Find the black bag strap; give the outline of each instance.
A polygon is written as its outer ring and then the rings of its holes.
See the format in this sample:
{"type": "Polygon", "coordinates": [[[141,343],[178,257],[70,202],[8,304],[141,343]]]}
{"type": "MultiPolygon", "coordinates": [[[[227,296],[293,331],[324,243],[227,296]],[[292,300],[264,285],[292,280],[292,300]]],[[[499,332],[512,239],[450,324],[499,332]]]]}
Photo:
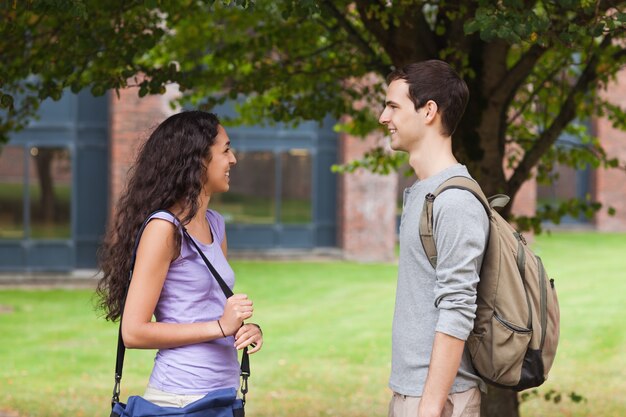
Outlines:
{"type": "MultiPolygon", "coordinates": [[[[227,299],[233,295],[234,295],[232,291],[225,282],[217,271],[206,257],[193,238],[189,234],[185,227],[181,226],[185,237],[191,242],[198,252],[211,273],[220,286],[227,299]]],[[[245,404],[245,396],[248,391],[248,378],[250,375],[250,370],[248,349],[246,345],[243,350],[242,355],[242,359],[240,369],[240,375],[242,378],[241,392],[243,397],[242,399],[245,404]]]]}
{"type": "MultiPolygon", "coordinates": [[[[146,226],[151,219],[153,215],[160,211],[164,211],[172,215],[172,214],[165,210],[159,210],[150,214],[144,221],[137,233],[133,250],[127,285],[124,294],[124,298],[122,304],[122,311],[120,315],[120,319],[118,331],[117,351],[116,356],[116,362],[114,380],[115,380],[111,403],[112,408],[118,402],[121,389],[121,382],[123,371],[123,366],[126,348],[125,347],[122,336],[122,325],[123,313],[129,286],[131,281],[136,259],[136,255],[140,239],[146,226]]],[[[110,416],[114,416],[113,412],[110,416]]]]}
{"type": "Polygon", "coordinates": [[[200,255],[207,267],[221,288],[227,299],[233,295],[234,295],[232,291],[225,282],[217,271],[212,265],[206,257],[193,238],[189,234],[185,227],[181,226],[184,235],[193,245],[197,251],[200,255]]]}
{"type": "MultiPolygon", "coordinates": [[[[136,259],[136,255],[140,239],[146,226],[155,214],[162,212],[166,213],[173,217],[178,222],[178,226],[182,229],[184,235],[193,245],[201,257],[211,273],[220,286],[226,298],[232,297],[233,293],[217,271],[208,260],[193,238],[189,234],[185,227],[178,220],[176,216],[169,211],[164,209],[155,211],[149,215],[143,223],[138,232],[136,238],[131,263],[127,285],[122,306],[125,305],[128,290],[132,276],[136,259]]],[[[122,316],[120,316],[120,321],[119,325],[115,373],[115,382],[111,402],[112,408],[119,400],[124,358],[126,349],[123,340],[121,331],[122,327],[122,316]]],[[[250,375],[249,356],[247,347],[245,347],[242,354],[241,369],[241,373],[242,381],[241,390],[243,397],[243,401],[245,404],[245,396],[248,391],[248,382],[247,380],[250,375]]]]}

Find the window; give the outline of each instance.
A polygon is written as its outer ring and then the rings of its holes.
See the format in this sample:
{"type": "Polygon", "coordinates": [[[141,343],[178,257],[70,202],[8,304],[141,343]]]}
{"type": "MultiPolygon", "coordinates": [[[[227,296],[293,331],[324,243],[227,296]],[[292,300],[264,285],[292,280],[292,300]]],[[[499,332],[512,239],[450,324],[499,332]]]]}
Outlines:
{"type": "Polygon", "coordinates": [[[69,149],[62,147],[25,147],[8,145],[1,151],[0,160],[0,239],[69,239],[71,235],[71,195],[72,181],[71,158],[69,149]]]}
{"type": "Polygon", "coordinates": [[[25,173],[24,158],[24,149],[20,146],[5,145],[0,151],[0,239],[20,239],[24,238],[24,208],[23,204],[24,196],[24,177],[25,173]]]}
{"type": "Polygon", "coordinates": [[[309,150],[305,149],[294,149],[281,153],[281,180],[282,184],[281,191],[280,222],[286,224],[306,224],[312,222],[312,159],[309,150]]]}
{"type": "Polygon", "coordinates": [[[31,238],[40,239],[69,239],[71,235],[71,191],[72,179],[70,151],[66,148],[56,147],[31,147],[29,151],[31,165],[30,170],[31,174],[29,184],[30,194],[29,203],[31,238]]]}
{"type": "Polygon", "coordinates": [[[274,153],[270,151],[246,151],[236,152],[237,164],[230,170],[230,187],[229,192],[213,196],[210,206],[221,213],[224,217],[226,222],[247,225],[274,224],[276,215],[275,193],[276,161],[274,153]]]}
{"type": "Polygon", "coordinates": [[[212,196],[211,207],[222,213],[227,223],[235,223],[239,225],[271,225],[278,223],[296,225],[312,223],[312,155],[308,149],[292,149],[278,153],[271,151],[246,151],[236,152],[237,164],[230,172],[230,187],[229,192],[212,196]]]}

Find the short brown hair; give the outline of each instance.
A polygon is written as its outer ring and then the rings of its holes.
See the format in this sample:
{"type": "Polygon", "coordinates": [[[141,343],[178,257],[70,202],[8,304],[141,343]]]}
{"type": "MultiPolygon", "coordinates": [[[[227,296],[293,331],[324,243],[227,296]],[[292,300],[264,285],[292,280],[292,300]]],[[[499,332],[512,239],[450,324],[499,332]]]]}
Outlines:
{"type": "Polygon", "coordinates": [[[409,97],[413,101],[416,112],[430,100],[436,102],[442,118],[443,135],[449,136],[453,134],[465,110],[469,97],[469,91],[465,82],[449,64],[440,60],[428,60],[409,64],[390,73],[387,77],[387,83],[400,79],[404,80],[409,85],[409,97]]]}

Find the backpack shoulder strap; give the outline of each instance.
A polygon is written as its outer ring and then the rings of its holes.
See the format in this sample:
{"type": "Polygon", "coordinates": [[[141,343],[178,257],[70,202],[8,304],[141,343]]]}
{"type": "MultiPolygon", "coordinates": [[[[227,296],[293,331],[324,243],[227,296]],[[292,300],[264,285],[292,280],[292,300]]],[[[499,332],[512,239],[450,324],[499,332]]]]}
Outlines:
{"type": "Polygon", "coordinates": [[[456,176],[450,178],[442,183],[434,192],[435,197],[447,190],[453,188],[465,190],[471,192],[481,203],[490,217],[491,209],[489,202],[478,183],[474,180],[470,178],[462,176],[456,176]]]}
{"type": "Polygon", "coordinates": [[[445,181],[432,193],[426,195],[420,219],[419,226],[420,238],[429,262],[435,269],[437,262],[437,251],[433,234],[433,205],[435,198],[443,192],[449,189],[461,189],[472,193],[481,203],[485,209],[488,216],[492,216],[490,203],[477,182],[470,178],[462,176],[457,176],[449,178],[445,181]]]}

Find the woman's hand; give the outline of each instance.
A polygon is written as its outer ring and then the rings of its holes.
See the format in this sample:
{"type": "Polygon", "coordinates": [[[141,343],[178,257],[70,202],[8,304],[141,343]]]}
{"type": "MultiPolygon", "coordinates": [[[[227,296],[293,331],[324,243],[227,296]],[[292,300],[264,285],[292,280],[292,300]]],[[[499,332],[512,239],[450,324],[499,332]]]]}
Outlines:
{"type": "Polygon", "coordinates": [[[226,336],[236,334],[242,325],[243,321],[253,316],[253,304],[246,294],[235,294],[228,298],[226,302],[223,315],[219,320],[219,322],[223,331],[226,336]]]}
{"type": "Polygon", "coordinates": [[[235,345],[236,349],[240,350],[247,346],[252,346],[248,351],[249,354],[252,354],[260,350],[263,344],[263,334],[260,327],[255,324],[245,324],[238,330],[235,336],[235,345]]]}

